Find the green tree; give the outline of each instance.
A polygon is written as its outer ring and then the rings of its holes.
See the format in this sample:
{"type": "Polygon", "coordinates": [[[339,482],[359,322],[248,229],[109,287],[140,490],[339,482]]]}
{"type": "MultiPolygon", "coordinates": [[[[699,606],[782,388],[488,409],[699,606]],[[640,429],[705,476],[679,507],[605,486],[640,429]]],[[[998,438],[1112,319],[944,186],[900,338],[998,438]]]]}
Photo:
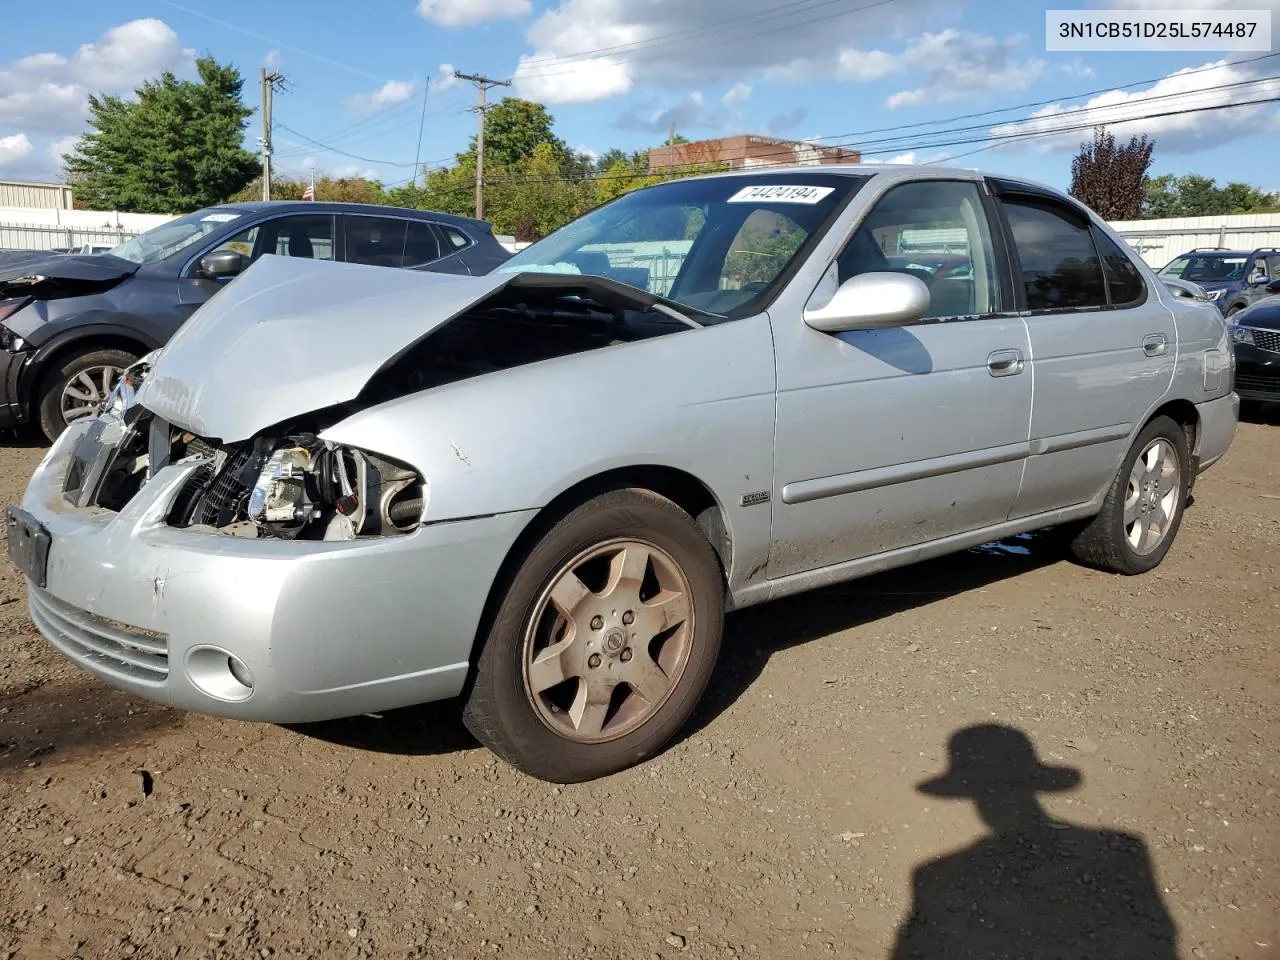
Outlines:
{"type": "Polygon", "coordinates": [[[76,186],[77,198],[92,208],[155,213],[182,213],[225,201],[260,174],[260,162],[241,145],[250,110],[240,101],[243,79],[234,67],[221,65],[209,56],[196,60],[199,81],[179,81],[170,71],[136,89],[136,102],[110,95],[90,95],[90,129],[64,159],[68,177],[76,186]]]}
{"type": "MultiPolygon", "coordinates": [[[[348,178],[337,178],[322,176],[315,179],[315,201],[363,203],[368,204],[392,204],[392,200],[379,182],[360,177],[348,178]]],[[[272,177],[272,200],[300,200],[309,183],[306,179],[282,178],[272,177]]],[[[236,202],[254,201],[261,198],[263,177],[259,176],[229,199],[236,202]]]]}
{"type": "Polygon", "coordinates": [[[1214,179],[1193,174],[1180,177],[1166,175],[1147,179],[1144,184],[1144,197],[1141,214],[1144,219],[1224,215],[1280,211],[1280,193],[1269,193],[1251,185],[1233,181],[1220,189],[1214,179]]]}
{"type": "Polygon", "coordinates": [[[1139,217],[1144,196],[1144,183],[1154,145],[1147,137],[1132,137],[1126,145],[1118,146],[1114,136],[1100,126],[1095,128],[1093,142],[1081,144],[1079,153],[1073,160],[1070,194],[1107,220],[1131,220],[1139,217]]]}
{"type": "MultiPolygon", "coordinates": [[[[553,132],[554,118],[543,104],[508,96],[487,110],[485,122],[485,166],[509,166],[530,158],[538,144],[549,144],[557,155],[563,157],[568,153],[566,146],[553,132]]],[[[472,136],[467,152],[459,155],[460,162],[465,157],[475,158],[477,140],[472,136]]]]}

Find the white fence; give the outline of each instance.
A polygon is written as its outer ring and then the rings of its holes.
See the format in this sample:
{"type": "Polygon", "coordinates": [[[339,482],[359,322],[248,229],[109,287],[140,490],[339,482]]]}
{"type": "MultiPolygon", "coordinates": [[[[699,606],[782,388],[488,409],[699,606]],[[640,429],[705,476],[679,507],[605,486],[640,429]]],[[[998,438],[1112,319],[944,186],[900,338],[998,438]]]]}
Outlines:
{"type": "Polygon", "coordinates": [[[1247,251],[1267,247],[1280,248],[1280,213],[1180,218],[1111,222],[1111,226],[1154,268],[1160,268],[1177,256],[1197,248],[1214,247],[1247,251]]]}
{"type": "Polygon", "coordinates": [[[34,208],[0,207],[0,250],[46,250],[80,248],[87,244],[97,247],[114,246],[173,218],[168,215],[139,214],[114,211],[69,210],[53,208],[34,208]]]}

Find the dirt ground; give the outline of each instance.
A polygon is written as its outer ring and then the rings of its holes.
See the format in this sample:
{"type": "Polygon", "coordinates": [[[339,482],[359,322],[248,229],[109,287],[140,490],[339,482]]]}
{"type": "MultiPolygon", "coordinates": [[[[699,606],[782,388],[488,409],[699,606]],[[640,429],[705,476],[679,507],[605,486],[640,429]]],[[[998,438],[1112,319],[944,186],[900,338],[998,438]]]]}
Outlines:
{"type": "MultiPolygon", "coordinates": [[[[0,583],[0,958],[16,957],[734,958],[842,957],[1280,957],[1280,419],[1242,424],[1229,458],[1202,478],[1174,549],[1160,569],[1140,579],[1108,576],[1071,565],[1044,538],[1018,541],[752,610],[731,617],[724,658],[705,705],[681,740],[642,767],[596,783],[559,789],[513,772],[471,741],[448,704],[295,730],[184,715],[114,691],[69,666],[37,636],[26,615],[24,587],[5,562],[0,583]],[[962,733],[955,759],[982,802],[932,796],[916,786],[949,770],[951,735],[962,733]],[[1037,777],[1016,751],[1023,734],[1044,764],[1062,768],[1037,777]]],[[[0,448],[0,502],[16,502],[40,449],[0,448]]]]}

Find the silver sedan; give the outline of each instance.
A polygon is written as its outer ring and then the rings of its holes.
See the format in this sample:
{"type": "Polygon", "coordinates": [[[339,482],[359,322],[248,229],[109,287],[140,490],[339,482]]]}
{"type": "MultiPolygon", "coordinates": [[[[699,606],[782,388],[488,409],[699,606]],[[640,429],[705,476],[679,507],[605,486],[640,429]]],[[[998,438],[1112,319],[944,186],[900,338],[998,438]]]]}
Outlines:
{"type": "Polygon", "coordinates": [[[31,617],[55,648],[111,685],[186,709],[263,722],[313,721],[462,696],[467,726],[501,756],[537,777],[570,782],[618,771],[658,751],[688,718],[713,672],[727,611],[1046,526],[1060,527],[1080,561],[1128,575],[1151,570],[1172,547],[1191,485],[1232,443],[1238,410],[1227,327],[1213,306],[1174,296],[1093,213],[1048,187],[959,170],[853,166],[771,169],[670,182],[624,196],[556,232],[485,276],[451,276],[266,256],[194,314],[165,347],[130,370],[100,416],[73,425],[50,450],[8,521],[9,552],[28,578],[31,617]]]}

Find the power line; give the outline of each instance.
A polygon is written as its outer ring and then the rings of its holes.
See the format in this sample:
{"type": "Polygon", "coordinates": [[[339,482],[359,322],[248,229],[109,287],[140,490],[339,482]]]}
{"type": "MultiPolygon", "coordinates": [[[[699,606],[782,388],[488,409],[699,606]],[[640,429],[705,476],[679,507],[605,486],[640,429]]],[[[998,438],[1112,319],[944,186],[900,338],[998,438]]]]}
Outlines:
{"type": "Polygon", "coordinates": [[[190,8],[171,0],[158,0],[163,4],[188,14],[269,43],[274,46],[307,56],[326,64],[375,81],[382,81],[384,78],[325,56],[270,37],[190,8]]]}
{"type": "MultiPolygon", "coordinates": [[[[676,49],[665,48],[644,55],[613,58],[616,64],[634,63],[675,54],[688,54],[697,50],[721,46],[760,36],[788,31],[898,2],[900,0],[876,0],[870,3],[847,10],[840,11],[736,36],[723,37],[715,42],[703,44],[697,43],[691,47],[681,47],[683,41],[677,42],[676,49]]],[[[577,68],[574,64],[569,64],[566,70],[540,70],[518,75],[521,80],[574,73],[577,68]]],[[[730,24],[717,31],[717,36],[734,32],[741,27],[753,25],[747,22],[735,25],[730,24]]]]}
{"type": "Polygon", "coordinates": [[[281,122],[278,127],[291,133],[314,145],[349,158],[359,160],[363,162],[379,164],[390,166],[411,167],[416,165],[412,162],[398,162],[366,157],[347,152],[314,139],[281,122]]]}

